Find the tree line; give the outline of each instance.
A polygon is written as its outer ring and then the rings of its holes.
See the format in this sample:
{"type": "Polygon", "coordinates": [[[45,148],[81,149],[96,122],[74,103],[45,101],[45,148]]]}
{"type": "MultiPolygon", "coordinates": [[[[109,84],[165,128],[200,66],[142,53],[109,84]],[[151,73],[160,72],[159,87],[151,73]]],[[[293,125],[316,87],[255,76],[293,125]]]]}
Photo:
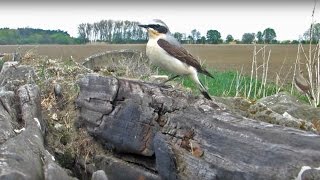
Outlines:
{"type": "Polygon", "coordinates": [[[141,43],[146,41],[147,37],[146,33],[143,29],[138,26],[139,23],[134,21],[110,20],[101,20],[101,21],[93,23],[83,23],[78,26],[78,32],[79,38],[83,42],[98,42],[119,43],[141,43]]]}
{"type": "MultiPolygon", "coordinates": [[[[83,43],[88,42],[97,42],[120,43],[145,43],[147,40],[147,36],[146,31],[138,26],[139,23],[134,21],[108,20],[103,20],[93,23],[83,23],[78,26],[78,32],[79,38],[83,43]]],[[[201,35],[201,34],[197,29],[193,29],[189,34],[177,32],[174,32],[173,35],[179,41],[184,44],[219,44],[224,43],[247,44],[255,43],[262,44],[289,44],[308,43],[310,42],[310,29],[305,32],[302,38],[295,40],[278,41],[276,38],[277,36],[276,31],[270,27],[256,33],[251,32],[243,34],[241,40],[235,38],[230,34],[227,35],[225,39],[222,39],[221,34],[218,30],[212,29],[208,30],[205,35],[201,35]]],[[[320,23],[313,25],[312,43],[317,43],[320,37],[320,23]]]]}
{"type": "Polygon", "coordinates": [[[45,30],[41,29],[25,28],[12,29],[6,28],[1,28],[0,31],[0,44],[2,45],[7,44],[5,45],[18,44],[76,44],[80,43],[80,39],[71,37],[67,32],[59,30],[45,30]]]}
{"type": "MultiPolygon", "coordinates": [[[[124,43],[145,43],[147,40],[147,35],[146,31],[138,26],[139,23],[134,21],[108,20],[103,20],[93,23],[83,23],[78,25],[78,37],[76,38],[70,36],[67,32],[59,30],[48,30],[29,28],[20,28],[16,29],[0,28],[0,45],[9,44],[82,44],[90,42],[100,42],[115,43],[119,44],[124,43]]],[[[241,39],[236,39],[230,34],[227,35],[225,39],[222,39],[221,34],[218,30],[212,29],[208,30],[203,36],[197,29],[193,29],[189,34],[185,33],[175,32],[172,35],[182,43],[187,44],[219,44],[223,43],[246,44],[256,43],[261,44],[276,44],[280,43],[285,44],[296,44],[300,43],[304,44],[309,42],[316,43],[320,40],[320,22],[313,25],[297,40],[278,41],[276,31],[272,28],[267,28],[264,30],[256,33],[250,32],[243,34],[241,39]]]]}
{"type": "MultiPolygon", "coordinates": [[[[266,29],[262,31],[258,31],[257,33],[244,33],[242,36],[241,40],[237,39],[233,39],[235,38],[230,34],[227,35],[225,39],[222,39],[221,34],[218,30],[208,30],[205,36],[201,36],[201,33],[195,29],[191,31],[191,32],[188,36],[184,33],[176,32],[173,34],[175,38],[179,40],[181,43],[188,44],[221,44],[223,43],[228,44],[232,43],[233,44],[250,44],[254,43],[261,44],[298,44],[299,42],[304,44],[305,43],[309,43],[309,34],[311,33],[307,33],[311,30],[307,30],[305,34],[303,39],[289,41],[291,40],[281,41],[281,42],[276,39],[277,36],[275,30],[272,28],[266,28],[266,29]]],[[[320,24],[314,25],[318,27],[315,31],[314,29],[314,34],[319,34],[317,35],[313,35],[313,43],[317,43],[320,37],[320,28],[320,24]]]]}

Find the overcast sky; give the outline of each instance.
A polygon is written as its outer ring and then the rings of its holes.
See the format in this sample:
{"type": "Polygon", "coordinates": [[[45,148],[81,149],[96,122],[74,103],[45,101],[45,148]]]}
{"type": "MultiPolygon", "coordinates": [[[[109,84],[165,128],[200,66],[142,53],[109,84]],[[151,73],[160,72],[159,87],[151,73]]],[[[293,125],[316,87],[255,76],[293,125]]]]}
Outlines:
{"type": "MultiPolygon", "coordinates": [[[[207,30],[212,29],[218,30],[221,34],[223,39],[230,33],[235,39],[240,39],[244,33],[255,33],[269,27],[275,29],[278,40],[297,39],[310,27],[312,10],[314,5],[314,0],[295,0],[287,1],[283,0],[275,1],[235,1],[216,1],[194,0],[192,3],[187,1],[180,1],[181,3],[169,1],[130,1],[126,2],[122,1],[104,2],[96,0],[84,2],[78,1],[56,1],[49,3],[53,1],[16,1],[12,0],[7,2],[1,2],[0,19],[0,27],[18,28],[19,27],[27,27],[47,29],[60,29],[66,31],[72,36],[77,37],[77,26],[81,23],[93,23],[104,19],[123,20],[145,21],[149,19],[162,19],[169,27],[172,32],[180,32],[189,34],[191,30],[195,28],[201,32],[201,35],[205,35],[207,30]]],[[[320,14],[320,4],[318,2],[315,15],[315,20],[319,22],[320,14]]]]}

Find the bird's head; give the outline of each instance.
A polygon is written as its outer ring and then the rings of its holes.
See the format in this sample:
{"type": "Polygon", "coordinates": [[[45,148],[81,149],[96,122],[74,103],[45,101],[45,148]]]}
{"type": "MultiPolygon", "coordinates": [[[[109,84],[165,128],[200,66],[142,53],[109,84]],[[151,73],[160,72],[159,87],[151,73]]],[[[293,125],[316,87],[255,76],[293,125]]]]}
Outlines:
{"type": "Polygon", "coordinates": [[[168,26],[162,21],[158,19],[155,19],[151,21],[146,23],[140,23],[138,26],[142,27],[147,29],[149,37],[149,38],[153,38],[157,37],[162,34],[166,34],[170,33],[168,26]]]}

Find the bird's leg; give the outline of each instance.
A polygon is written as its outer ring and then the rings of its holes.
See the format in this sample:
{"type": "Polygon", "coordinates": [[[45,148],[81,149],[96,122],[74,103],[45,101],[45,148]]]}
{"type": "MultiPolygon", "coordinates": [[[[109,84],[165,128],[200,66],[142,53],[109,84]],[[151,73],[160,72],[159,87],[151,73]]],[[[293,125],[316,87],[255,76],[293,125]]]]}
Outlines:
{"type": "Polygon", "coordinates": [[[172,88],[172,86],[170,85],[165,85],[165,83],[166,83],[180,76],[181,75],[177,75],[172,77],[167,80],[166,80],[158,85],[162,86],[161,87],[168,89],[168,88],[172,88]]]}
{"type": "Polygon", "coordinates": [[[175,76],[174,76],[163,82],[160,84],[164,84],[180,76],[181,75],[177,75],[175,76]]]}

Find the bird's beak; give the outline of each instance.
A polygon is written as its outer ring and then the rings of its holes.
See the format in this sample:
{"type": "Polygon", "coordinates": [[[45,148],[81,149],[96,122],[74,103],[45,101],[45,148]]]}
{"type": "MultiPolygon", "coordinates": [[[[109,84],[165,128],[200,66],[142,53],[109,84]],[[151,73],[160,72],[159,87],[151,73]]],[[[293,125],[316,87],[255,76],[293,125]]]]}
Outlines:
{"type": "Polygon", "coordinates": [[[148,28],[148,25],[139,24],[138,26],[140,27],[147,28],[148,28]]]}

